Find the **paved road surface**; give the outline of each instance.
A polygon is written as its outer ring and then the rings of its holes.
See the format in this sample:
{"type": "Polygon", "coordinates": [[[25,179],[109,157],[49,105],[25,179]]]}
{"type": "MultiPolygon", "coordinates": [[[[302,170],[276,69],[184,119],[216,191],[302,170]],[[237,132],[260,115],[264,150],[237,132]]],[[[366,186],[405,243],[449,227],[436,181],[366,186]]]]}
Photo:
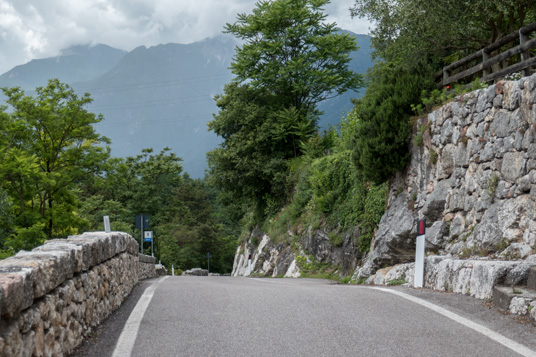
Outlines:
{"type": "Polygon", "coordinates": [[[308,356],[520,356],[536,356],[536,329],[531,325],[522,325],[492,309],[486,308],[482,302],[469,297],[403,288],[380,290],[368,287],[340,285],[321,280],[297,279],[267,279],[216,277],[168,277],[144,282],[136,288],[128,302],[101,327],[99,336],[85,345],[75,356],[308,356]],[[136,335],[136,315],[140,325],[136,335]],[[120,344],[115,347],[124,327],[120,344]],[[144,314],[140,307],[145,304],[147,308],[144,314]]]}

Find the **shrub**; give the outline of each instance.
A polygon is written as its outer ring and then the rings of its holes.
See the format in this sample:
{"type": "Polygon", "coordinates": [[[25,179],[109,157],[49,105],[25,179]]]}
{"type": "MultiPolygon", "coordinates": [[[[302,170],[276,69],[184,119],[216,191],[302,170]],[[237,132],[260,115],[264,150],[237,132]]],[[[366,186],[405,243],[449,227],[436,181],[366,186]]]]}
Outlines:
{"type": "Polygon", "coordinates": [[[372,74],[373,80],[370,85],[365,96],[356,103],[352,113],[356,118],[355,144],[354,157],[357,165],[367,180],[377,183],[385,182],[396,172],[406,167],[410,160],[409,143],[411,132],[410,116],[414,113],[411,104],[419,102],[421,91],[429,86],[429,81],[424,73],[409,72],[389,63],[383,63],[376,66],[375,70],[372,74]]]}

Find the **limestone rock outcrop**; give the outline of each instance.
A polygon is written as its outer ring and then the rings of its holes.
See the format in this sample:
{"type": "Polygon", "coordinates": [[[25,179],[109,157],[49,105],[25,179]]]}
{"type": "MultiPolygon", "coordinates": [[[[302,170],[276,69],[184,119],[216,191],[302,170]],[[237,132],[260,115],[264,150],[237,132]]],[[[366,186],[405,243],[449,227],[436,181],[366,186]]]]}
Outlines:
{"type": "Polygon", "coordinates": [[[398,174],[391,184],[387,211],[383,217],[374,240],[372,249],[356,277],[368,277],[384,266],[410,262],[414,258],[415,240],[415,231],[404,225],[415,225],[415,220],[425,218],[427,229],[427,251],[431,254],[465,259],[470,257],[509,261],[525,259],[533,254],[536,242],[536,106],[536,74],[518,81],[502,82],[484,89],[462,95],[421,119],[418,125],[426,126],[422,147],[413,147],[411,163],[406,172],[398,174]]]}

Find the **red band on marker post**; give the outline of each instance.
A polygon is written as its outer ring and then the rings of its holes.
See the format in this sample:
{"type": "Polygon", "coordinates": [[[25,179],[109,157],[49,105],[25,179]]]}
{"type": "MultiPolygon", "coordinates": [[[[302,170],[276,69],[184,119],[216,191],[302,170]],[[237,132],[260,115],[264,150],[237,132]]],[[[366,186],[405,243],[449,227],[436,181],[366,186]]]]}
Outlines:
{"type": "Polygon", "coordinates": [[[417,235],[424,235],[425,233],[425,219],[421,219],[423,220],[418,220],[418,224],[417,235]]]}

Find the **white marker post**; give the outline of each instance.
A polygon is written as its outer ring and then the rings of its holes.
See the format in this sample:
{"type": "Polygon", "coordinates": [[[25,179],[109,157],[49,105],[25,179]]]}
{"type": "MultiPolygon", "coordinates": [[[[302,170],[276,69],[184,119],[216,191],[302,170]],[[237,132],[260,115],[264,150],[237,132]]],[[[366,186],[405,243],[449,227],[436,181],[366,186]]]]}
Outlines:
{"type": "Polygon", "coordinates": [[[174,273],[174,266],[172,263],[172,276],[176,275],[174,273]]]}
{"type": "Polygon", "coordinates": [[[251,275],[251,254],[249,254],[248,263],[248,271],[247,275],[251,275]]]}
{"type": "Polygon", "coordinates": [[[423,288],[424,272],[424,268],[425,246],[425,219],[417,220],[417,228],[416,251],[415,265],[414,282],[414,288],[423,288]]]}
{"type": "Polygon", "coordinates": [[[109,216],[105,216],[103,217],[104,221],[104,225],[105,231],[107,233],[111,233],[110,219],[109,216]]]}

